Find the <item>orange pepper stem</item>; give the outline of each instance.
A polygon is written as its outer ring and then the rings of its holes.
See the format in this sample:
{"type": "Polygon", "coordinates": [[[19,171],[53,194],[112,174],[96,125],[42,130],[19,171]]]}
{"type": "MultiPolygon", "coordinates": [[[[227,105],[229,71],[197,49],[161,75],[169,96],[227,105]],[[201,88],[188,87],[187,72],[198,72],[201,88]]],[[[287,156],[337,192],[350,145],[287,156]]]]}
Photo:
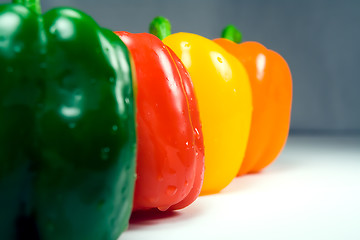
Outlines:
{"type": "Polygon", "coordinates": [[[12,3],[21,4],[30,9],[34,11],[38,14],[41,14],[41,11],[40,0],[13,0],[12,3]]]}
{"type": "Polygon", "coordinates": [[[233,25],[229,25],[225,27],[222,32],[221,37],[232,41],[236,43],[240,43],[242,40],[242,35],[240,31],[233,25]]]}
{"type": "Polygon", "coordinates": [[[155,17],[150,24],[149,28],[149,32],[154,35],[158,37],[161,41],[162,40],[168,36],[171,35],[171,25],[169,20],[161,16],[157,16],[159,17],[155,17]]]}

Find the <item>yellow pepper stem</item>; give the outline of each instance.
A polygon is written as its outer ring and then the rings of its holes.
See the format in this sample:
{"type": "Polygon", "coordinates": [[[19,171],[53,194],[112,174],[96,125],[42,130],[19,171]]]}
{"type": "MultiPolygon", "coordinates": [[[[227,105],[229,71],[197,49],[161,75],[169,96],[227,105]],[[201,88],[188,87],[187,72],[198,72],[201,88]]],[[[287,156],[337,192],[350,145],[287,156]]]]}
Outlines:
{"type": "Polygon", "coordinates": [[[162,40],[168,36],[171,35],[171,25],[169,20],[161,16],[158,16],[154,18],[150,24],[149,28],[149,32],[154,35],[158,37],[161,41],[162,40]]]}
{"type": "Polygon", "coordinates": [[[225,38],[232,41],[236,43],[240,43],[242,40],[242,35],[240,31],[233,25],[227,25],[223,30],[221,36],[223,38],[225,38]]]}

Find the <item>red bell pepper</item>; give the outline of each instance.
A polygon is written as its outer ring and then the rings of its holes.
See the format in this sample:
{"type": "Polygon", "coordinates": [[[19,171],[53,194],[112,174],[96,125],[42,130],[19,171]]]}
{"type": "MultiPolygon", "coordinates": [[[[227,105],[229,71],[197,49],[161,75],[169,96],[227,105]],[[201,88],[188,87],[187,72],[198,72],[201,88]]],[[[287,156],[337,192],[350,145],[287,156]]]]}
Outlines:
{"type": "Polygon", "coordinates": [[[204,167],[204,149],[202,132],[197,103],[190,77],[187,71],[177,56],[155,36],[147,33],[133,34],[126,32],[115,32],[128,47],[133,59],[136,71],[135,91],[137,91],[137,130],[138,138],[137,161],[137,178],[135,186],[135,190],[133,211],[155,208],[164,211],[168,209],[180,209],[192,203],[199,195],[203,181],[204,167]]]}

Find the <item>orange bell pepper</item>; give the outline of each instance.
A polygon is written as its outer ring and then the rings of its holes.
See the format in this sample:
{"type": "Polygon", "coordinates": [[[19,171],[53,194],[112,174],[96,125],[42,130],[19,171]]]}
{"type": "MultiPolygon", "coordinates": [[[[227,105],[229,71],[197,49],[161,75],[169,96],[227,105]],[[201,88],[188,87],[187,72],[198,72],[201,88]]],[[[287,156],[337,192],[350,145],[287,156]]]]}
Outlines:
{"type": "Polygon", "coordinates": [[[260,171],[274,161],[284,146],[287,140],[290,122],[292,99],[292,79],[290,70],[284,58],[277,53],[268,49],[258,42],[246,42],[238,44],[241,40],[241,33],[232,25],[230,25],[223,30],[222,38],[216,39],[214,41],[236,57],[245,67],[249,76],[253,98],[253,113],[248,143],[243,162],[238,175],[242,175],[248,173],[252,173],[260,171]]]}

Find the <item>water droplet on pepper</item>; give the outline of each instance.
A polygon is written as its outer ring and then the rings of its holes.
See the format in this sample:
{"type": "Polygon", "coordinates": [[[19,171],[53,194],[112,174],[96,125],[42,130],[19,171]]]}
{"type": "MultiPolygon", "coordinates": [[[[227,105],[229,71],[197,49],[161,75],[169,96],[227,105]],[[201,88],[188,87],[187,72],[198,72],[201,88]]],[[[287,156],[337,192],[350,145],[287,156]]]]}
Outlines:
{"type": "Polygon", "coordinates": [[[167,195],[172,196],[176,194],[178,189],[176,188],[178,187],[174,186],[170,185],[171,186],[168,186],[166,191],[167,195]]]}

